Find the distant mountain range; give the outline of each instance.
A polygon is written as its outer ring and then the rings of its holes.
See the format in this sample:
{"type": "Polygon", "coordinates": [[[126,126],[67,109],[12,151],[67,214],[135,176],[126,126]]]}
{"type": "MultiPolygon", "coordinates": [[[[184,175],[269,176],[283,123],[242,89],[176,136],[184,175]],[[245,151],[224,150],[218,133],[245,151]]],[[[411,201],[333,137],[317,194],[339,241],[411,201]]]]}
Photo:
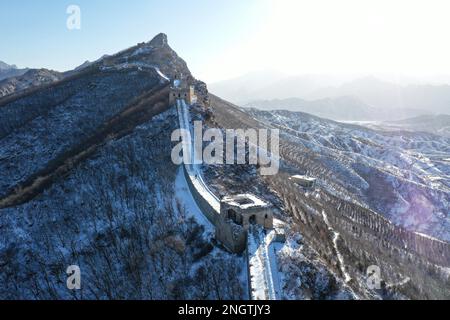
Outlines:
{"type": "Polygon", "coordinates": [[[236,78],[215,83],[207,84],[211,92],[229,101],[239,105],[245,104],[257,100],[261,100],[282,99],[294,97],[308,99],[310,94],[324,87],[333,86],[342,82],[338,79],[331,76],[319,75],[290,76],[274,71],[257,71],[236,78]]]}
{"type": "Polygon", "coordinates": [[[43,68],[39,69],[32,69],[26,68],[20,69],[15,65],[10,65],[4,62],[0,61],[0,98],[26,89],[28,88],[50,83],[60,80],[64,77],[64,74],[59,72],[43,68]]]}
{"type": "Polygon", "coordinates": [[[336,120],[396,120],[409,118],[426,114],[450,114],[450,85],[403,85],[381,80],[372,76],[360,78],[353,80],[324,75],[287,76],[274,72],[259,72],[249,74],[235,79],[214,83],[209,86],[212,92],[241,106],[249,106],[266,110],[271,109],[275,110],[284,109],[295,111],[301,111],[336,120]]]}
{"type": "Polygon", "coordinates": [[[442,114],[438,115],[425,115],[406,119],[402,120],[392,121],[386,121],[379,123],[366,123],[365,125],[374,129],[377,129],[393,131],[397,131],[401,130],[406,131],[418,131],[427,132],[446,137],[450,139],[450,115],[442,114]]]}
{"type": "Polygon", "coordinates": [[[0,81],[7,78],[12,77],[23,75],[25,73],[29,70],[28,68],[20,69],[18,69],[16,65],[9,65],[2,61],[0,61],[0,81]]]}
{"type": "Polygon", "coordinates": [[[440,85],[400,85],[389,82],[383,81],[371,76],[345,83],[341,86],[324,88],[317,90],[308,97],[314,99],[326,97],[336,97],[346,95],[351,95],[357,97],[367,104],[379,109],[392,110],[396,109],[413,110],[419,110],[424,111],[428,114],[437,114],[441,113],[450,114],[450,86],[446,84],[440,85]]]}
{"type": "MultiPolygon", "coordinates": [[[[361,120],[370,121],[384,119],[392,119],[392,113],[389,114],[366,104],[358,98],[351,96],[339,96],[341,97],[319,99],[315,100],[307,100],[299,98],[278,99],[270,100],[259,100],[243,105],[246,108],[256,108],[262,110],[284,110],[302,112],[313,114],[320,117],[340,121],[354,121],[361,120]]],[[[397,117],[402,119],[401,114],[406,113],[405,110],[402,110],[397,117]]],[[[412,111],[407,114],[420,114],[420,111],[412,111]]]]}
{"type": "Polygon", "coordinates": [[[30,69],[24,73],[24,74],[7,78],[0,81],[0,98],[29,88],[51,83],[60,80],[64,77],[65,74],[54,71],[46,69],[30,69]]]}

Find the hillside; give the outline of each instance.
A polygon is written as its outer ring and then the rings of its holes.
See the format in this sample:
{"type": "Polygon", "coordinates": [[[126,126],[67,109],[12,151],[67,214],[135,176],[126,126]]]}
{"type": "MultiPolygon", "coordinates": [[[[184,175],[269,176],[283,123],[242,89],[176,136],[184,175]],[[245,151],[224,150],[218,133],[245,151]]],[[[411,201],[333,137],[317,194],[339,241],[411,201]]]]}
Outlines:
{"type": "Polygon", "coordinates": [[[281,128],[283,136],[291,142],[315,154],[315,161],[333,172],[331,178],[311,168],[308,172],[324,180],[324,185],[338,195],[342,187],[345,195],[364,204],[395,222],[413,230],[450,241],[450,220],[446,213],[450,202],[450,183],[448,179],[450,167],[445,160],[450,151],[450,142],[448,138],[420,132],[388,132],[371,130],[360,126],[343,124],[301,113],[284,111],[265,112],[252,109],[248,111],[253,117],[281,128]]]}
{"type": "Polygon", "coordinates": [[[273,110],[286,109],[291,111],[306,112],[319,116],[336,120],[359,120],[363,121],[378,120],[399,120],[424,115],[450,114],[450,86],[446,84],[428,84],[424,83],[406,84],[381,80],[374,76],[341,76],[322,74],[301,75],[297,76],[286,75],[274,72],[265,72],[261,71],[240,77],[211,84],[210,91],[214,94],[241,106],[260,107],[264,110],[273,110]]]}
{"type": "Polygon", "coordinates": [[[441,135],[446,137],[450,137],[450,115],[446,114],[439,115],[428,115],[420,116],[397,121],[387,121],[380,124],[381,127],[393,130],[423,131],[433,133],[437,135],[441,135]]]}
{"type": "MultiPolygon", "coordinates": [[[[272,195],[271,201],[282,208],[282,218],[291,228],[299,231],[304,247],[313,249],[322,260],[362,298],[396,299],[426,297],[442,298],[450,296],[448,289],[448,269],[449,219],[447,210],[450,199],[448,175],[450,168],[448,164],[449,142],[447,138],[422,132],[391,132],[377,131],[360,126],[341,123],[298,112],[280,111],[263,111],[255,109],[242,109],[211,94],[210,100],[213,113],[212,126],[223,128],[276,128],[280,130],[280,149],[281,163],[280,172],[274,176],[261,177],[263,184],[259,184],[253,173],[235,172],[232,177],[244,177],[246,187],[261,196],[272,195]],[[382,291],[375,292],[365,287],[365,266],[375,262],[382,268],[385,283],[382,291]],[[315,188],[308,190],[298,186],[290,177],[295,174],[306,174],[317,179],[315,188]]],[[[230,168],[211,175],[213,180],[226,181],[227,188],[237,188],[235,181],[225,178],[230,174],[230,168]]],[[[296,277],[291,274],[291,281],[296,277]]]]}
{"type": "Polygon", "coordinates": [[[166,35],[160,34],[152,40],[103,59],[52,84],[0,99],[0,165],[1,169],[0,204],[0,264],[2,268],[0,295],[1,299],[245,299],[245,275],[235,277],[243,273],[243,258],[229,254],[216,246],[208,223],[198,218],[199,210],[188,192],[183,176],[170,159],[171,142],[170,137],[176,125],[176,115],[168,105],[168,81],[165,74],[189,73],[186,64],[168,45],[166,35]],[[83,276],[83,289],[74,293],[66,288],[66,268],[74,263],[80,266],[83,276]]]}
{"type": "Polygon", "coordinates": [[[43,85],[52,83],[62,79],[64,74],[55,71],[44,69],[31,69],[23,74],[16,76],[6,78],[0,82],[0,98],[26,89],[43,85]]]}
{"type": "Polygon", "coordinates": [[[335,97],[345,95],[352,95],[357,97],[366,103],[379,109],[395,111],[398,110],[405,110],[401,118],[408,118],[426,113],[437,114],[449,114],[450,90],[450,86],[446,84],[439,85],[421,84],[415,84],[403,85],[391,82],[380,80],[373,76],[369,76],[351,81],[345,83],[339,86],[322,88],[311,94],[310,98],[335,97]]]}
{"type": "Polygon", "coordinates": [[[25,69],[20,69],[15,65],[10,65],[2,61],[0,61],[0,81],[7,78],[14,77],[22,75],[28,71],[30,69],[24,68],[25,69]]]}
{"type": "MultiPolygon", "coordinates": [[[[0,99],[0,282],[0,299],[209,299],[242,300],[250,297],[249,284],[246,253],[232,254],[216,237],[214,227],[205,216],[181,166],[176,166],[171,157],[173,132],[180,127],[177,109],[168,99],[173,93],[172,81],[181,74],[190,78],[199,100],[184,109],[184,127],[192,126],[191,120],[203,121],[203,129],[210,128],[224,133],[226,129],[280,129],[280,171],[272,176],[261,176],[261,164],[196,164],[195,177],[201,175],[205,185],[220,199],[225,196],[252,193],[269,204],[277,226],[283,227],[285,240],[273,245],[268,261],[276,261],[278,267],[270,271],[278,275],[281,299],[393,299],[424,298],[441,299],[449,297],[450,223],[447,210],[450,200],[449,162],[450,142],[447,137],[416,131],[386,131],[332,121],[306,113],[283,110],[267,111],[238,107],[212,94],[202,81],[194,79],[186,63],[169,45],[166,34],[159,34],[154,39],[83,65],[48,83],[29,86],[0,99]],[[66,287],[66,268],[74,264],[80,266],[83,276],[82,291],[69,291],[66,287]],[[375,263],[383,270],[382,288],[375,290],[367,284],[367,267],[375,263]],[[291,176],[305,173],[317,179],[314,187],[304,189],[291,176]]],[[[342,112],[337,99],[320,101],[324,114],[342,112]]],[[[358,100],[347,98],[343,102],[363,106],[358,100]]],[[[261,230],[261,240],[266,232],[261,230]]]]}
{"type": "Polygon", "coordinates": [[[320,99],[321,100],[304,100],[299,98],[281,99],[269,100],[253,101],[242,106],[246,108],[256,108],[262,110],[284,110],[309,113],[321,117],[336,120],[354,121],[359,120],[376,120],[384,117],[384,115],[379,111],[365,104],[356,98],[348,96],[348,97],[343,96],[343,97],[320,99]]]}

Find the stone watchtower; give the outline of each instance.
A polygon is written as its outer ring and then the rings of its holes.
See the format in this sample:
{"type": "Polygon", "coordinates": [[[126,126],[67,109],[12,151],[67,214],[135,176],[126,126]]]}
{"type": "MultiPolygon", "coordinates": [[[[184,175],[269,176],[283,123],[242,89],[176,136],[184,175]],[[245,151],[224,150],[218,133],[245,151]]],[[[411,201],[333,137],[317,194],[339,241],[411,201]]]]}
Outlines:
{"type": "Polygon", "coordinates": [[[247,242],[247,233],[251,225],[257,225],[265,229],[273,229],[273,211],[271,205],[251,194],[241,194],[236,196],[225,197],[221,200],[220,207],[220,213],[216,229],[216,238],[230,251],[236,253],[240,253],[245,250],[247,242]]]}
{"type": "Polygon", "coordinates": [[[241,194],[236,196],[224,197],[221,201],[221,216],[231,220],[236,224],[241,225],[247,231],[250,225],[259,225],[266,229],[273,229],[273,213],[270,205],[252,194],[241,194]]]}
{"type": "Polygon", "coordinates": [[[182,75],[176,75],[172,83],[170,90],[169,101],[170,105],[175,104],[178,99],[184,99],[189,106],[197,102],[197,97],[195,93],[195,88],[193,84],[191,77],[186,78],[182,75]]]}

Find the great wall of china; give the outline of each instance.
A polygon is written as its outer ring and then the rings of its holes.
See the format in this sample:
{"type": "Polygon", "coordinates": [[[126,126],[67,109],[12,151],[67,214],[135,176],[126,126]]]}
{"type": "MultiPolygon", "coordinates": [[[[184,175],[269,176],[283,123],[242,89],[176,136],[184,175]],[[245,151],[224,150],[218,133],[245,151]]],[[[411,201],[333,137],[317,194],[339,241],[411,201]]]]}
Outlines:
{"type": "MultiPolygon", "coordinates": [[[[274,230],[268,232],[261,226],[255,225],[245,229],[240,225],[234,223],[225,215],[225,211],[228,207],[225,202],[220,200],[208,187],[203,179],[200,171],[195,164],[183,164],[183,170],[187,184],[194,200],[199,208],[208,220],[215,226],[216,234],[216,239],[220,241],[228,251],[236,253],[244,253],[246,257],[247,267],[248,291],[248,295],[251,300],[276,300],[281,299],[281,292],[273,244],[281,239],[276,235],[274,230]]],[[[191,131],[189,112],[188,107],[184,99],[180,99],[176,101],[178,114],[179,118],[180,128],[191,131]]],[[[195,157],[193,150],[189,150],[189,146],[185,146],[191,154],[193,160],[195,157]]],[[[267,218],[266,211],[263,211],[267,218]]]]}
{"type": "MultiPolygon", "coordinates": [[[[303,220],[310,224],[310,239],[318,248],[322,248],[331,262],[338,253],[338,245],[334,244],[335,250],[330,251],[323,242],[320,233],[327,233],[327,227],[321,214],[316,214],[326,210],[329,222],[339,237],[347,246],[345,252],[348,258],[365,263],[376,261],[382,266],[396,270],[400,274],[400,266],[414,261],[414,264],[407,267],[420,290],[428,291],[427,285],[418,283],[428,276],[427,272],[433,274],[433,289],[426,293],[430,296],[439,298],[448,294],[450,262],[450,244],[446,242],[396,226],[387,219],[377,213],[350,202],[344,201],[324,191],[320,191],[320,201],[310,199],[305,202],[299,200],[299,195],[295,196],[296,184],[285,179],[282,183],[284,191],[280,193],[285,203],[286,208],[298,217],[303,216],[303,220]],[[393,269],[389,264],[394,264],[393,269]]],[[[246,252],[248,268],[249,297],[253,299],[277,299],[281,294],[278,281],[273,278],[278,276],[277,266],[273,266],[267,256],[271,254],[267,249],[270,245],[270,240],[264,249],[264,243],[268,238],[267,234],[263,241],[259,241],[256,249],[250,246],[254,232],[244,231],[228,221],[230,217],[222,210],[223,204],[208,188],[197,168],[193,165],[184,165],[183,170],[191,193],[201,211],[216,228],[216,237],[230,252],[246,252]],[[260,269],[256,270],[252,264],[257,264],[263,262],[262,275],[260,269]],[[262,290],[258,290],[255,286],[263,286],[262,290]],[[254,263],[249,262],[253,259],[254,263]]],[[[180,123],[180,127],[191,131],[189,111],[184,98],[176,101],[180,123]]],[[[351,264],[346,267],[354,271],[359,268],[351,264]]],[[[280,179],[272,179],[271,185],[280,179]]],[[[392,276],[391,283],[395,280],[392,276]]]]}

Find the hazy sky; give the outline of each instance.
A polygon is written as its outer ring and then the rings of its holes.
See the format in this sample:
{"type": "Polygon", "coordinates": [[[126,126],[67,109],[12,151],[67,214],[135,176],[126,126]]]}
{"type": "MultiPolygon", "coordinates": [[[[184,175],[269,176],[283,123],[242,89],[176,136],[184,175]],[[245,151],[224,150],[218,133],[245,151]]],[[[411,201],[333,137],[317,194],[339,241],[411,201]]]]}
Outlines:
{"type": "Polygon", "coordinates": [[[409,1],[319,0],[310,1],[292,0],[166,0],[162,1],[142,0],[118,1],[94,0],[48,0],[44,1],[26,0],[1,0],[0,5],[0,60],[23,67],[46,67],[62,71],[73,68],[87,60],[94,60],[106,53],[110,54],[143,41],[147,41],[160,32],[168,33],[170,44],[188,63],[195,76],[209,82],[237,76],[254,70],[269,69],[292,73],[339,73],[378,72],[403,73],[411,75],[450,74],[450,1],[444,0],[409,1]],[[66,9],[71,3],[81,7],[81,30],[67,30],[66,25],[66,9]]]}

